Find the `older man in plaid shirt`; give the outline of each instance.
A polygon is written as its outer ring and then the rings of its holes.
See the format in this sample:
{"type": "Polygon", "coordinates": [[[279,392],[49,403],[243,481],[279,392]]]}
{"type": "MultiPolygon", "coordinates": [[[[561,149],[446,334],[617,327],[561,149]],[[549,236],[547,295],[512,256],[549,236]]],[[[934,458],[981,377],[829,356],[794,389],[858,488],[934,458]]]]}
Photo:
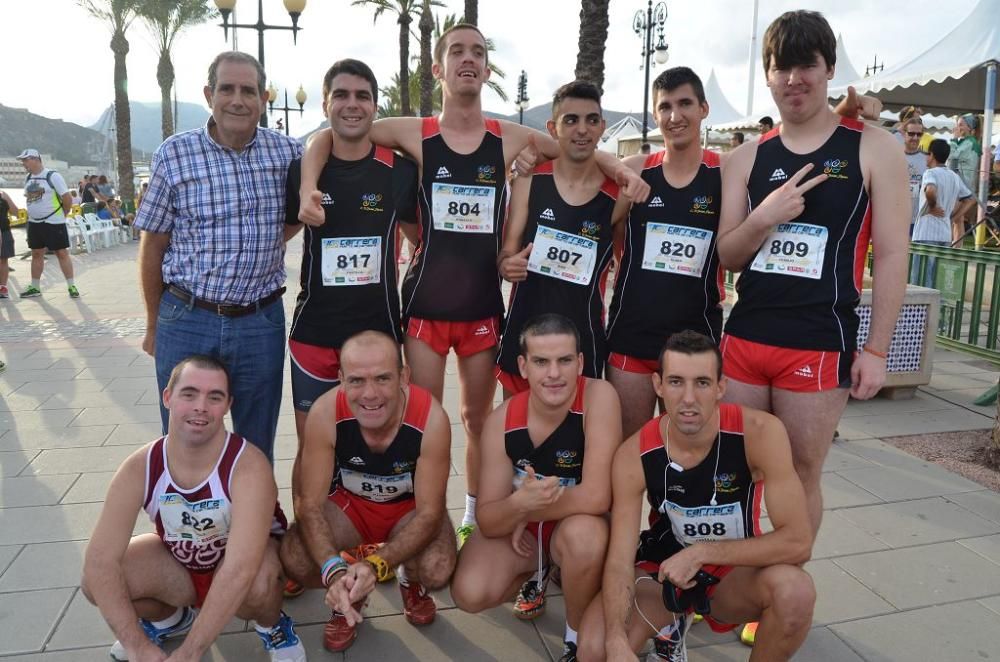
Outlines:
{"type": "MultiPolygon", "coordinates": [[[[223,52],[213,60],[204,92],[213,114],[205,127],[171,136],[157,150],[151,162],[151,179],[134,225],[143,231],[139,253],[141,285],[146,307],[147,327],[142,349],[155,357],[158,385],[162,391],[175,364],[191,354],[208,354],[222,359],[232,373],[234,431],[258,446],[271,459],[281,395],[284,356],[285,322],[281,296],[284,291],[284,213],[286,172],[291,160],[301,156],[301,144],[279,133],[256,127],[267,98],[264,71],[255,58],[240,52],[223,52]]],[[[167,428],[167,411],[161,406],[163,430],[167,428]]]]}

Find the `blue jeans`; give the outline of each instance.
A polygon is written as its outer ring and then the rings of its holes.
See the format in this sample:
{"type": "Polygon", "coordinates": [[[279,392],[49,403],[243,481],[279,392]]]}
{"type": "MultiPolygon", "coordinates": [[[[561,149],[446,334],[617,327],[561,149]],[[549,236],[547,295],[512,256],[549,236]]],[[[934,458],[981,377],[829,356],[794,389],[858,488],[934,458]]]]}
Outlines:
{"type": "MultiPolygon", "coordinates": [[[[913,254],[909,278],[909,283],[930,288],[935,288],[935,283],[936,257],[913,254]],[[925,260],[927,263],[924,279],[922,283],[917,282],[919,277],[921,265],[925,260]]],[[[914,244],[921,244],[933,246],[948,246],[949,242],[913,241],[914,244]]]]}
{"type": "MultiPolygon", "coordinates": [[[[285,350],[285,319],[283,305],[280,299],[251,314],[240,317],[228,317],[184,303],[167,290],[162,296],[158,313],[155,346],[155,362],[158,385],[161,392],[165,388],[173,367],[183,359],[194,354],[212,355],[224,362],[231,374],[233,399],[232,412],[234,431],[258,447],[271,460],[281,399],[285,350]]],[[[162,427],[165,435],[168,427],[168,411],[160,402],[162,427]]]]}

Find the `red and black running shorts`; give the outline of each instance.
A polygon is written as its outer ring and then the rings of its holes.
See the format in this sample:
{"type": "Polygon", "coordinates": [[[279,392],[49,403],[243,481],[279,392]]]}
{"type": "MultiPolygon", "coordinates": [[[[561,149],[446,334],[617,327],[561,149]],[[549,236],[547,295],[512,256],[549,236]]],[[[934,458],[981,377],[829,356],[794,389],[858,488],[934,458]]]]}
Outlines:
{"type": "Polygon", "coordinates": [[[469,356],[494,347],[499,343],[499,319],[495,317],[487,318],[481,320],[456,322],[415,318],[409,319],[406,331],[407,335],[425,342],[438,354],[444,356],[453,348],[459,357],[469,356]]]}
{"type": "Polygon", "coordinates": [[[308,412],[315,401],[323,394],[338,385],[340,367],[339,348],[317,346],[288,339],[291,370],[291,382],[294,408],[298,411],[308,412]]]}
{"type": "MultiPolygon", "coordinates": [[[[735,624],[723,623],[715,619],[710,615],[705,615],[704,619],[709,625],[714,632],[722,633],[731,631],[741,624],[735,624]]],[[[702,570],[717,577],[721,580],[733,570],[735,566],[711,565],[703,565],[702,570]]],[[[645,572],[655,579],[658,578],[659,564],[651,561],[636,561],[635,567],[645,572]]],[[[720,584],[714,584],[706,588],[706,595],[710,600],[712,597],[720,584]]]]}
{"type": "Polygon", "coordinates": [[[659,372],[660,368],[659,361],[655,359],[649,360],[637,358],[623,354],[612,352],[608,358],[607,364],[612,367],[625,372],[648,375],[659,372]]]}
{"type": "Polygon", "coordinates": [[[390,533],[399,520],[415,508],[415,499],[411,498],[389,503],[376,503],[358,496],[339,486],[328,498],[339,507],[350,520],[362,539],[362,544],[375,544],[387,542],[390,533]]]}
{"type": "Polygon", "coordinates": [[[203,571],[196,571],[188,569],[188,573],[191,579],[196,594],[195,607],[200,609],[203,605],[213,582],[215,570],[203,571]]]}
{"type": "Polygon", "coordinates": [[[746,384],[767,386],[800,393],[817,392],[850,387],[851,383],[850,371],[854,353],[850,352],[792,349],[757,343],[726,334],[720,344],[723,360],[723,373],[729,378],[746,384]]]}
{"type": "Polygon", "coordinates": [[[531,521],[527,522],[525,528],[536,540],[540,546],[545,559],[550,561],[551,557],[550,550],[551,538],[554,531],[559,522],[558,520],[550,520],[541,522],[531,521]]]}

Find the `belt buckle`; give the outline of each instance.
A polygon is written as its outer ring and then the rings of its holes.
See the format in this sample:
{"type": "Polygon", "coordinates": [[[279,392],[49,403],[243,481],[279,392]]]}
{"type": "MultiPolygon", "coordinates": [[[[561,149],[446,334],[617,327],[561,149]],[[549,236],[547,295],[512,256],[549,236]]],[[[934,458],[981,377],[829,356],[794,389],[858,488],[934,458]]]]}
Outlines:
{"type": "Polygon", "coordinates": [[[235,305],[227,304],[216,304],[217,314],[221,316],[231,317],[241,312],[243,307],[235,305]]]}

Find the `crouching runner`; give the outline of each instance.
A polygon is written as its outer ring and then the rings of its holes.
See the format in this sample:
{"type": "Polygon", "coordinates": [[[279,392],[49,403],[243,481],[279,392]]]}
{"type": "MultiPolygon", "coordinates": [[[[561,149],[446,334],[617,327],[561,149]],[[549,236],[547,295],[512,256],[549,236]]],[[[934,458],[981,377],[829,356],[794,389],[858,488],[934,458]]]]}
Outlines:
{"type": "Polygon", "coordinates": [[[400,345],[383,332],[365,331],[348,338],[341,347],[341,384],[315,400],[307,419],[297,484],[293,485],[296,521],[282,544],[281,559],[291,578],[309,588],[326,587],[326,603],[334,612],[324,631],[324,646],[333,653],[347,649],[355,640],[363,606],[377,581],[386,581],[395,569],[403,599],[404,613],[408,621],[417,626],[433,622],[437,606],[426,591],[446,586],[455,565],[456,539],[445,512],[445,494],[450,465],[450,426],[446,414],[428,391],[409,383],[409,369],[403,366],[400,345]],[[363,551],[342,556],[342,552],[355,548],[363,551]],[[331,476],[336,486],[330,494],[331,476]]]}

